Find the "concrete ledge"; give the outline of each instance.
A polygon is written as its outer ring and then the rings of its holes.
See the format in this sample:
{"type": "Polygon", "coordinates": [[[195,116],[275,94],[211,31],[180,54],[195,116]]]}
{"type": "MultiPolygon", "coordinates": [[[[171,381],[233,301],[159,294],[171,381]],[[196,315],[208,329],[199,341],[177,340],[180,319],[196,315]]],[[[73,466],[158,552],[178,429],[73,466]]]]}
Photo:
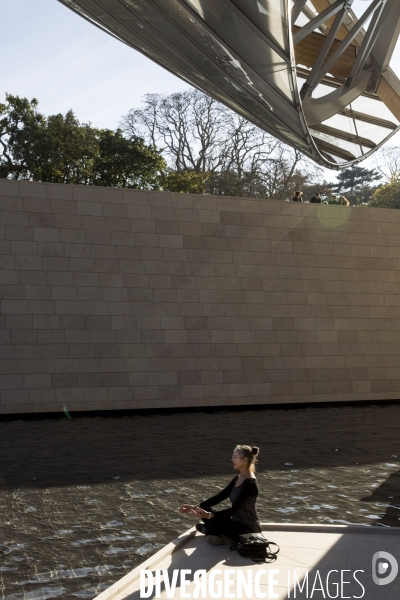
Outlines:
{"type": "Polygon", "coordinates": [[[120,594],[121,594],[140,577],[140,570],[150,570],[154,569],[155,565],[167,556],[174,553],[184,546],[187,542],[195,536],[196,532],[195,526],[191,528],[179,536],[155,553],[145,561],[103,592],[97,596],[95,600],[111,600],[120,594]]]}
{"type": "MultiPolygon", "coordinates": [[[[328,525],[293,523],[262,523],[262,529],[266,532],[270,531],[276,533],[292,533],[319,534],[320,543],[312,546],[318,549],[329,548],[334,550],[336,541],[343,536],[349,536],[349,539],[360,534],[367,540],[369,535],[374,539],[381,539],[383,544],[387,538],[400,537],[400,529],[362,526],[328,525]],[[333,543],[329,534],[338,534],[333,543]]],[[[185,547],[194,537],[200,545],[205,543],[204,537],[196,533],[194,526],[168,544],[134,569],[119,581],[96,597],[95,600],[109,600],[129,598],[139,598],[138,591],[138,582],[141,570],[156,570],[163,562],[163,568],[168,568],[166,559],[174,553],[180,551],[184,551],[185,547]]],[[[201,559],[194,560],[191,566],[196,569],[203,568],[211,569],[212,556],[215,555],[216,564],[220,562],[222,557],[226,555],[227,545],[216,548],[210,548],[207,554],[201,553],[201,559]]],[[[302,538],[299,537],[297,543],[291,537],[286,546],[295,548],[298,553],[303,543],[302,538]]],[[[191,553],[178,556],[175,568],[179,568],[179,563],[185,561],[184,569],[188,567],[187,560],[191,553]]],[[[262,565],[256,565],[247,558],[246,568],[262,568],[262,565]]],[[[318,567],[317,563],[310,565],[310,571],[318,567]]],[[[392,596],[389,594],[386,599],[391,600],[392,596]]],[[[354,544],[349,546],[354,552],[354,544]]],[[[285,552],[281,549],[281,556],[285,552]]],[[[300,563],[304,568],[304,563],[300,563]]],[[[221,568],[220,563],[217,568],[221,568]]]]}

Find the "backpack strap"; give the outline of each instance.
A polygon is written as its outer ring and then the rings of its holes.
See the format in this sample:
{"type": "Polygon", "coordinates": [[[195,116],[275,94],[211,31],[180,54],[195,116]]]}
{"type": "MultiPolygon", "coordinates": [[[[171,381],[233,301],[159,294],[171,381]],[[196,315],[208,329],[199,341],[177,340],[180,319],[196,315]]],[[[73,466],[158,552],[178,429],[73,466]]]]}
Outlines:
{"type": "Polygon", "coordinates": [[[274,542],[270,541],[269,540],[269,544],[271,544],[277,547],[277,550],[273,552],[268,547],[268,553],[274,556],[278,556],[276,555],[280,552],[280,548],[279,545],[274,542]]]}

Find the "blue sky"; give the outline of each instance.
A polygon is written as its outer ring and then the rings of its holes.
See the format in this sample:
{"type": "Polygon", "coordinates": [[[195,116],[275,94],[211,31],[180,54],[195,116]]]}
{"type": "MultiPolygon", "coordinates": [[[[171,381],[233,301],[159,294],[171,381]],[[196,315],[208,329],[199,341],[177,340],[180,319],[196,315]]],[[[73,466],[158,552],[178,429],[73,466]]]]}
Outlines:
{"type": "Polygon", "coordinates": [[[0,0],[0,13],[2,17],[2,34],[3,56],[0,78],[0,97],[3,102],[5,92],[38,99],[40,110],[46,114],[64,113],[71,107],[82,122],[92,121],[94,126],[116,128],[120,119],[130,108],[140,106],[140,99],[144,94],[157,92],[170,93],[188,88],[186,84],[139,53],[114,39],[75,14],[56,0],[0,0]],[[4,48],[9,59],[5,60],[4,48]]]}
{"type": "MultiPolygon", "coordinates": [[[[0,101],[4,100],[4,92],[31,98],[36,97],[39,101],[39,109],[46,114],[64,113],[71,107],[81,122],[89,122],[98,127],[116,128],[122,116],[131,108],[140,106],[140,98],[147,93],[171,93],[187,89],[188,85],[139,53],[114,39],[76,15],[56,0],[0,0],[0,13],[2,17],[2,35],[3,57],[0,79],[0,101]]],[[[400,49],[398,44],[392,64],[396,73],[400,73],[400,49]]],[[[355,0],[353,7],[356,12],[365,10],[370,0],[355,0]]],[[[400,133],[390,143],[400,145],[400,133]]]]}

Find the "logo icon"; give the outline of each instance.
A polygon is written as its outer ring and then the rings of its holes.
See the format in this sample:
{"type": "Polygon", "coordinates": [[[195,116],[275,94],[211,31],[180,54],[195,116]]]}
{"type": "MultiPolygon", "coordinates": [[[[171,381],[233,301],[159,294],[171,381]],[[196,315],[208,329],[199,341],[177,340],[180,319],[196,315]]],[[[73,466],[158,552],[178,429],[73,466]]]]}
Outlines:
{"type": "Polygon", "coordinates": [[[380,585],[387,585],[394,581],[398,573],[398,563],[394,556],[387,552],[379,551],[374,554],[372,560],[372,577],[375,584],[380,585]]]}

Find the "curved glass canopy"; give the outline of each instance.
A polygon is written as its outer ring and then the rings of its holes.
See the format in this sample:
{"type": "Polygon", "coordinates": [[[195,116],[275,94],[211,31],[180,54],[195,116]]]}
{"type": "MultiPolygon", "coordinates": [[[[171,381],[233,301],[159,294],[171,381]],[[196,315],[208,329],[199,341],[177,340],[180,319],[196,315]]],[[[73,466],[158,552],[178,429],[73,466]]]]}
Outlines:
{"type": "Polygon", "coordinates": [[[59,0],[63,4],[116,38],[139,51],[189,83],[213,97],[272,135],[300,150],[324,166],[337,169],[359,162],[375,151],[400,128],[400,82],[389,65],[400,31],[400,0],[366,0],[364,12],[358,19],[351,8],[354,0],[59,0]]]}

